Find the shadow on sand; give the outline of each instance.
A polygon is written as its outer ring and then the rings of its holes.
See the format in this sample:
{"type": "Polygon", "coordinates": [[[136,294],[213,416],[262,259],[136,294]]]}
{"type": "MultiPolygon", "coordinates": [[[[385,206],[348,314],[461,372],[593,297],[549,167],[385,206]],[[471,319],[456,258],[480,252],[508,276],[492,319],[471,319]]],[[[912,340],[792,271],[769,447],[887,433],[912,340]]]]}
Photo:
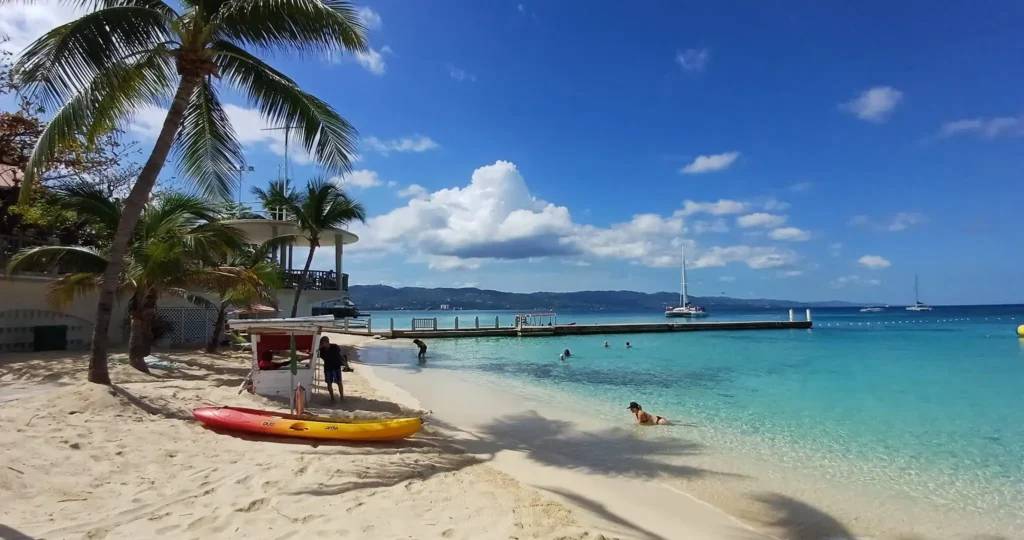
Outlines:
{"type": "Polygon", "coordinates": [[[5,540],[34,540],[34,537],[25,534],[4,524],[0,523],[0,539],[5,540]]]}

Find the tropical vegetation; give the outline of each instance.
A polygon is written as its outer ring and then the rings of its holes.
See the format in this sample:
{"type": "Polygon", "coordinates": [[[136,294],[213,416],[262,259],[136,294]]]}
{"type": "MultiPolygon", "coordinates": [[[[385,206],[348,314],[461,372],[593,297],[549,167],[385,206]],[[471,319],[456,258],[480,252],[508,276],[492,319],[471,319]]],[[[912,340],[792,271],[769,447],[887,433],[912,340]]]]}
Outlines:
{"type": "Polygon", "coordinates": [[[253,193],[267,212],[274,217],[291,222],[299,232],[291,235],[282,235],[282,239],[302,237],[309,246],[309,251],[296,288],[290,317],[296,317],[298,310],[299,301],[306,284],[314,255],[325,233],[332,229],[339,229],[354,221],[364,222],[367,215],[362,204],[349,197],[336,183],[320,178],[309,181],[304,190],[295,190],[287,179],[271,182],[267,189],[254,188],[253,193]]]}
{"type": "Polygon", "coordinates": [[[107,338],[116,289],[135,270],[124,268],[140,217],[150,206],[150,194],[173,148],[182,173],[209,195],[227,196],[245,156],[217,92],[222,85],[230,86],[248,98],[270,124],[292,128],[301,147],[331,173],[347,170],[355,153],[356,131],[329,104],[300,89],[295,82],[257,56],[265,52],[335,55],[345,51],[366,52],[366,31],[353,5],[337,0],[184,0],[170,4],[160,0],[68,0],[89,12],[52,30],[26,48],[14,69],[25,92],[55,114],[42,131],[24,168],[21,197],[26,200],[44,170],[69,147],[91,142],[114,127],[124,126],[141,107],[168,107],[153,149],[121,208],[109,247],[102,252],[107,258],[101,275],[89,278],[99,291],[88,380],[108,385],[107,338]]]}

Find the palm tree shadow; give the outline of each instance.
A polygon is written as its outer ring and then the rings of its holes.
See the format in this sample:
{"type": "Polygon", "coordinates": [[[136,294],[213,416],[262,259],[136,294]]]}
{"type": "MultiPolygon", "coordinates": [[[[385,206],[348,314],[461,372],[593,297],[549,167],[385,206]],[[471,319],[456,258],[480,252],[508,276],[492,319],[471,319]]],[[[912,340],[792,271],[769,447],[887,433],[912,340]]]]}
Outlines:
{"type": "Polygon", "coordinates": [[[25,534],[15,529],[1,523],[0,524],[0,539],[9,540],[34,540],[34,537],[25,534]]]}
{"type": "Polygon", "coordinates": [[[785,538],[789,540],[852,540],[857,537],[836,518],[823,511],[809,504],[779,493],[764,493],[754,497],[755,500],[768,508],[773,516],[760,525],[777,530],[785,538]]]}
{"type": "Polygon", "coordinates": [[[538,489],[552,493],[569,501],[574,505],[618,527],[632,537],[648,540],[666,540],[663,536],[654,533],[628,520],[609,510],[605,505],[579,494],[555,488],[539,487],[538,489]]]}

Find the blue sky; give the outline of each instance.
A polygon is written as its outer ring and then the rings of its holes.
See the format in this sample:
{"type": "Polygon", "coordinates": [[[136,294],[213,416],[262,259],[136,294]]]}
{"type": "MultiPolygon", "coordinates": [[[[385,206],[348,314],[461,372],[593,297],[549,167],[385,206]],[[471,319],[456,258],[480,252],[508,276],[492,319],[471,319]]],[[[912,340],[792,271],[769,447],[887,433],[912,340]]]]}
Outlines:
{"type": "MultiPolygon", "coordinates": [[[[631,7],[612,2],[390,2],[365,4],[373,53],[332,61],[275,58],[273,62],[332,105],[359,129],[363,141],[355,173],[342,182],[370,210],[370,223],[351,227],[363,240],[346,252],[345,269],[354,283],[432,286],[475,286],[513,291],[603,289],[676,290],[680,245],[687,246],[692,294],[899,303],[911,302],[914,272],[921,273],[922,300],[933,303],[1024,302],[1024,233],[1018,212],[1024,199],[1024,105],[1021,101],[1024,5],[1014,2],[963,3],[871,2],[650,3],[631,7]]],[[[245,176],[246,187],[274,178],[282,162],[280,141],[239,96],[225,95],[255,171],[245,176]]],[[[32,7],[6,7],[0,30],[23,40],[64,15],[32,7]]],[[[160,116],[158,110],[140,112],[132,134],[146,142],[160,116]]],[[[296,151],[291,175],[300,181],[319,172],[296,151]]],[[[329,251],[315,258],[317,267],[329,268],[333,259],[329,251]]]]}

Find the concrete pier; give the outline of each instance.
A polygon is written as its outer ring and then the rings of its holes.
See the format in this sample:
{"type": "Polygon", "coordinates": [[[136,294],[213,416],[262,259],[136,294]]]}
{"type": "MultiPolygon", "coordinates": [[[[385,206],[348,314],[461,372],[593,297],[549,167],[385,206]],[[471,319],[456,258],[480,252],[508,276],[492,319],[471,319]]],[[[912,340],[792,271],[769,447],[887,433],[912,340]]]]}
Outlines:
{"type": "Polygon", "coordinates": [[[350,330],[344,333],[380,335],[392,338],[422,338],[491,337],[531,337],[577,335],[651,333],[715,331],[758,330],[812,329],[812,320],[791,321],[749,321],[633,323],[591,324],[539,326],[472,328],[442,328],[409,330],[397,329],[380,332],[350,330]]]}

